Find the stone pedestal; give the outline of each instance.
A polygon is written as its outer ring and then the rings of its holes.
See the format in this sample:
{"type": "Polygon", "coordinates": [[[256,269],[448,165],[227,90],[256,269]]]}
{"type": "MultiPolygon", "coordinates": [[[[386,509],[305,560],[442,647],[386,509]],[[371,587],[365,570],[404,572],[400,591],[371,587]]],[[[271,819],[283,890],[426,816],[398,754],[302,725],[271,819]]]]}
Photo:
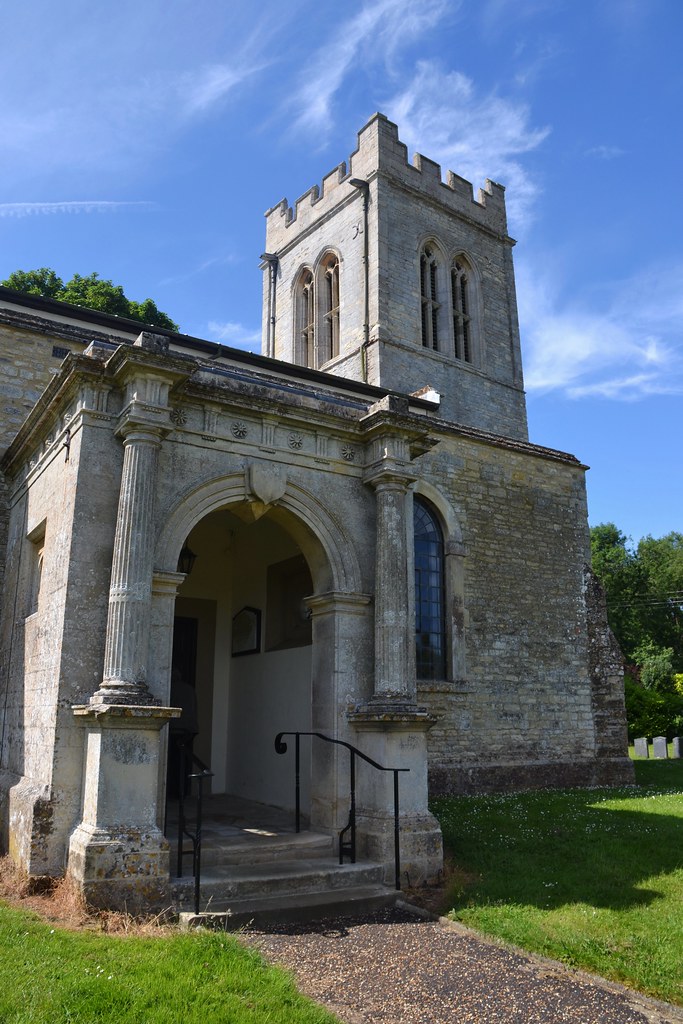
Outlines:
{"type": "Polygon", "coordinates": [[[76,706],[73,713],[86,730],[86,756],[82,819],[70,838],[67,872],[79,885],[89,903],[99,907],[125,909],[131,912],[162,908],[168,903],[169,855],[168,843],[157,824],[160,730],[172,718],[179,716],[181,709],[124,705],[76,706]]]}
{"type": "MultiPolygon", "coordinates": [[[[382,708],[376,701],[349,714],[349,719],[357,734],[356,746],[385,768],[409,768],[399,774],[400,879],[402,886],[420,884],[437,878],[443,869],[443,844],[440,826],[428,809],[427,758],[426,735],[434,720],[426,711],[414,707],[401,710],[394,705],[382,708]]],[[[357,782],[357,822],[361,855],[385,863],[385,882],[394,883],[394,780],[392,771],[381,771],[359,762],[357,782]]]]}

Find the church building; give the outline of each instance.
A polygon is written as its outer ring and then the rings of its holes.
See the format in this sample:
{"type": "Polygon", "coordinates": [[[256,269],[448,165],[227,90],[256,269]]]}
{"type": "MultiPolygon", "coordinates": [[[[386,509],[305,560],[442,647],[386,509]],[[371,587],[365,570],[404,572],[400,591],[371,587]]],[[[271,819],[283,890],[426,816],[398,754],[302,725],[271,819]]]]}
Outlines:
{"type": "Polygon", "coordinates": [[[99,906],[168,906],[177,873],[169,850],[167,762],[179,716],[192,719],[193,752],[212,772],[207,805],[231,796],[265,811],[299,812],[304,831],[337,844],[350,816],[349,747],[392,772],[355,760],[355,852],[392,885],[395,862],[394,793],[399,788],[400,883],[432,879],[442,866],[441,832],[428,804],[430,795],[629,783],[621,664],[591,570],[584,466],[571,455],[529,443],[512,258],[503,187],[490,181],[475,197],[471,184],[419,154],[410,162],[395,125],[378,113],[360,131],[355,152],[290,207],[285,199],[266,213],[261,356],[0,287],[0,396],[2,601],[0,627],[0,847],[33,876],[69,874],[99,906]]]}

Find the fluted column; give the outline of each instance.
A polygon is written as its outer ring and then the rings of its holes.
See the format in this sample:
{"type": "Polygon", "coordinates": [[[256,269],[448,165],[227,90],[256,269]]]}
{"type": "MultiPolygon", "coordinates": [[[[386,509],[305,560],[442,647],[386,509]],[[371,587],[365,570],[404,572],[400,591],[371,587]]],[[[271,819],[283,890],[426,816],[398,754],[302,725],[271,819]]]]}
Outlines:
{"type": "Polygon", "coordinates": [[[90,704],[128,704],[141,705],[154,703],[146,685],[150,622],[153,551],[153,524],[158,454],[161,442],[161,432],[154,428],[129,425],[124,437],[124,454],[110,585],[103,682],[91,699],[90,704]]]}
{"type": "Polygon", "coordinates": [[[415,681],[412,669],[413,629],[409,617],[409,591],[410,587],[406,511],[407,492],[412,478],[386,469],[375,474],[367,481],[374,487],[376,494],[375,637],[375,700],[398,701],[411,704],[415,702],[415,681]]]}

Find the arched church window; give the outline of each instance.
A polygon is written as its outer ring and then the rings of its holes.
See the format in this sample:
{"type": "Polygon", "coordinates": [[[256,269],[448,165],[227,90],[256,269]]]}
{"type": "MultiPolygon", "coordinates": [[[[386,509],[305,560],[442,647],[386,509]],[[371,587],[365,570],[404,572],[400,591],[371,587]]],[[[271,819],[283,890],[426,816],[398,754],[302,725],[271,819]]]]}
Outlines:
{"type": "Polygon", "coordinates": [[[451,275],[454,348],[456,358],[466,362],[472,362],[472,328],[471,319],[472,297],[471,272],[464,258],[458,256],[452,264],[451,275]]]}
{"type": "Polygon", "coordinates": [[[443,533],[437,515],[427,502],[416,496],[414,500],[414,542],[415,598],[416,673],[418,679],[446,679],[445,571],[443,533]]]}
{"type": "Polygon", "coordinates": [[[422,333],[422,345],[428,349],[439,350],[440,346],[439,331],[439,317],[440,305],[438,293],[438,263],[436,255],[431,247],[425,246],[421,253],[420,262],[422,333]]]}
{"type": "Polygon", "coordinates": [[[296,330],[297,340],[295,356],[297,363],[311,367],[315,365],[315,300],[314,278],[312,273],[309,269],[305,269],[300,276],[296,292],[296,330]]]}
{"type": "Polygon", "coordinates": [[[319,348],[317,364],[319,366],[333,358],[339,354],[339,261],[336,255],[332,254],[323,261],[321,268],[321,281],[323,302],[321,311],[322,317],[319,348]]]}

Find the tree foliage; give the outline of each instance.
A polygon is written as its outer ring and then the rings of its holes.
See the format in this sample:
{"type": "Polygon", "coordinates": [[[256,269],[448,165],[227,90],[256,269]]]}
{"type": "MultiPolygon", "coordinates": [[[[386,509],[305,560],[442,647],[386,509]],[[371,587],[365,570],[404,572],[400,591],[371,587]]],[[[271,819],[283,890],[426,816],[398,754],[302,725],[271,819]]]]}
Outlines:
{"type": "Polygon", "coordinates": [[[683,729],[683,701],[678,682],[683,672],[683,534],[673,532],[661,538],[645,537],[634,548],[613,523],[595,526],[591,531],[593,569],[605,588],[609,623],[621,647],[627,665],[626,708],[630,736],[673,735],[683,729]]]}
{"type": "Polygon", "coordinates": [[[593,569],[605,588],[609,621],[627,661],[642,666],[648,658],[660,657],[670,649],[671,673],[683,671],[683,534],[673,532],[661,538],[644,537],[634,549],[613,523],[595,526],[591,531],[591,541],[593,569]]]}
{"type": "Polygon", "coordinates": [[[1,284],[19,292],[57,300],[132,319],[149,326],[178,331],[178,325],[166,314],[159,310],[153,300],[148,298],[141,302],[128,299],[120,285],[114,285],[111,280],[102,279],[96,271],[85,277],[76,274],[66,283],[51,269],[45,267],[30,271],[16,270],[1,284]]]}

